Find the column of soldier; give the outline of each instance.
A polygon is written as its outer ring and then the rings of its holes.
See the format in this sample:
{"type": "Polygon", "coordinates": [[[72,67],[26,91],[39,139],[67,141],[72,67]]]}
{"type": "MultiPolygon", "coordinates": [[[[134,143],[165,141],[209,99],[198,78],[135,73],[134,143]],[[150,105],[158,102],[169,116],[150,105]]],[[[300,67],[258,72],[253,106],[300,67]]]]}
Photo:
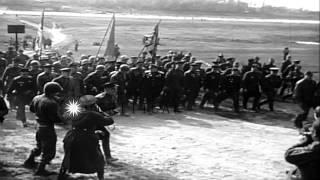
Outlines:
{"type": "Polygon", "coordinates": [[[16,118],[22,121],[24,126],[27,126],[26,120],[25,109],[35,95],[43,93],[44,84],[51,81],[59,83],[63,87],[62,98],[64,103],[71,99],[76,99],[85,94],[96,95],[104,92],[104,84],[109,83],[117,85],[117,103],[120,108],[120,115],[128,115],[128,104],[134,108],[137,103],[137,108],[152,113],[157,109],[168,110],[173,107],[174,112],[181,112],[181,106],[186,110],[191,110],[197,106],[196,100],[200,97],[199,106],[202,110],[210,102],[217,111],[222,101],[228,98],[233,99],[233,110],[238,113],[240,109],[239,101],[242,96],[242,109],[248,109],[248,100],[253,96],[252,110],[258,112],[263,104],[268,104],[270,111],[274,111],[274,100],[278,95],[282,101],[293,96],[297,81],[310,78],[311,85],[302,85],[308,86],[308,90],[301,93],[307,93],[309,99],[304,99],[304,95],[299,96],[299,104],[303,104],[303,115],[299,115],[294,125],[301,127],[301,122],[306,119],[306,115],[310,108],[320,103],[314,101],[319,99],[319,86],[312,78],[312,71],[302,72],[299,60],[292,60],[287,47],[283,52],[283,60],[280,68],[276,68],[275,61],[272,57],[262,65],[258,57],[248,59],[248,64],[242,65],[234,58],[226,58],[221,54],[212,62],[212,66],[206,69],[202,69],[202,61],[198,61],[191,53],[186,53],[170,51],[164,56],[156,56],[153,60],[145,51],[140,58],[123,55],[115,59],[107,59],[100,57],[82,55],[80,60],[75,60],[71,51],[61,56],[57,53],[48,53],[39,57],[37,52],[32,58],[24,55],[23,50],[15,51],[10,46],[7,52],[1,53],[0,68],[0,73],[2,77],[1,88],[2,93],[10,103],[10,108],[17,111],[16,118]]]}

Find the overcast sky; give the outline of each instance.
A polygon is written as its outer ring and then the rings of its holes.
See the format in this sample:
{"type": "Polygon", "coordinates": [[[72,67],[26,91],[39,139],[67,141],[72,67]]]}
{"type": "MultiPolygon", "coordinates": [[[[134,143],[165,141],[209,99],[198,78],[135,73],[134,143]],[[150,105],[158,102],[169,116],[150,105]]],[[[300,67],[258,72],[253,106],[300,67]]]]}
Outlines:
{"type": "Polygon", "coordinates": [[[249,4],[254,6],[254,5],[259,7],[262,6],[263,2],[267,5],[278,6],[282,6],[290,8],[300,9],[300,8],[309,10],[318,11],[319,11],[319,0],[239,0],[241,1],[248,2],[249,4]]]}

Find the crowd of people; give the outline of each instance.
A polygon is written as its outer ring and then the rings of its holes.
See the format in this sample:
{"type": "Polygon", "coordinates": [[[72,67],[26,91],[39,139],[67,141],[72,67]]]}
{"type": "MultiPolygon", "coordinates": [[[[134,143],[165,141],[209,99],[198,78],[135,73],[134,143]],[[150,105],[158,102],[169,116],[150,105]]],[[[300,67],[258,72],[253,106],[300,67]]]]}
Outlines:
{"type": "Polygon", "coordinates": [[[1,93],[5,96],[10,103],[10,109],[17,109],[17,119],[21,120],[26,127],[25,105],[28,105],[34,96],[42,93],[44,84],[51,81],[59,83],[63,87],[62,98],[62,104],[87,94],[96,95],[104,92],[104,83],[111,82],[117,86],[116,100],[120,108],[120,115],[128,115],[128,104],[132,106],[132,112],[136,107],[152,114],[157,107],[169,111],[169,107],[173,107],[173,112],[181,112],[182,108],[186,110],[192,110],[196,107],[202,108],[211,103],[216,110],[222,102],[228,98],[233,99],[233,108],[234,112],[240,112],[240,102],[242,98],[242,109],[248,109],[248,100],[253,97],[252,110],[259,112],[263,104],[268,104],[269,110],[274,112],[274,101],[277,96],[281,101],[294,96],[296,101],[304,112],[296,117],[295,125],[300,129],[310,108],[319,105],[320,85],[312,79],[313,73],[309,71],[305,72],[301,70],[300,60],[292,60],[289,49],[285,48],[283,52],[283,58],[280,68],[276,67],[276,61],[272,58],[262,64],[259,57],[250,58],[246,64],[242,64],[234,58],[227,58],[221,53],[212,63],[211,67],[204,69],[202,65],[203,61],[199,61],[190,53],[169,51],[167,55],[151,57],[145,52],[139,57],[129,57],[125,55],[110,59],[87,55],[82,55],[80,59],[75,59],[69,50],[66,55],[50,54],[36,54],[31,57],[26,56],[21,49],[17,52],[10,46],[7,52],[1,53],[0,68],[0,74],[2,78],[0,84],[1,93]]]}
{"type": "Polygon", "coordinates": [[[30,110],[35,113],[38,119],[39,128],[37,132],[37,146],[31,153],[25,164],[33,166],[35,157],[42,153],[42,160],[37,172],[40,176],[50,174],[43,168],[54,158],[56,139],[53,124],[65,120],[61,115],[65,113],[66,105],[72,101],[79,101],[83,110],[72,124],[73,128],[68,133],[64,141],[66,154],[61,171],[62,176],[68,170],[72,172],[98,172],[98,178],[103,179],[101,153],[96,150],[98,139],[103,141],[103,149],[107,160],[113,160],[110,153],[109,140],[110,133],[102,127],[113,123],[111,116],[118,113],[117,107],[120,107],[120,115],[128,116],[129,105],[134,113],[136,108],[152,114],[158,109],[169,112],[171,106],[176,114],[183,110],[189,111],[198,108],[202,109],[212,103],[213,109],[218,110],[221,103],[229,97],[233,102],[233,109],[237,114],[248,107],[249,98],[253,98],[251,109],[258,113],[264,104],[268,104],[269,110],[274,112],[274,103],[276,98],[283,101],[290,97],[298,104],[302,111],[294,120],[294,124],[298,129],[303,129],[309,110],[320,105],[320,82],[313,81],[313,72],[309,71],[303,72],[299,60],[293,60],[288,48],[284,48],[281,66],[277,68],[275,59],[271,58],[266,62],[262,64],[259,57],[250,58],[247,63],[242,64],[234,58],[226,58],[221,52],[211,63],[210,67],[202,68],[203,61],[198,60],[190,53],[170,51],[165,55],[151,57],[147,52],[143,52],[141,57],[129,57],[124,55],[114,58],[108,58],[85,55],[81,55],[80,59],[75,59],[71,51],[61,56],[57,53],[41,53],[37,52],[31,57],[25,55],[23,50],[16,51],[10,46],[7,52],[0,52],[0,72],[1,78],[0,87],[1,93],[9,102],[8,109],[2,97],[0,103],[1,107],[0,114],[2,122],[9,109],[16,111],[16,118],[22,121],[24,127],[28,127],[25,110],[26,105],[30,105],[30,110]],[[82,161],[70,160],[69,154],[73,151],[77,142],[79,147],[88,146],[88,151],[92,152],[90,157],[85,156],[82,151],[72,152],[80,157],[88,157],[82,161]],[[92,163],[98,166],[90,167],[86,165],[91,159],[95,159],[92,163]],[[88,123],[92,117],[102,120],[94,123],[88,123]],[[100,138],[96,139],[96,132],[100,133],[100,138]],[[78,137],[84,141],[74,141],[78,137]],[[94,134],[83,133],[83,131],[91,132],[94,134]],[[240,106],[240,100],[242,100],[242,110],[240,106]]]}

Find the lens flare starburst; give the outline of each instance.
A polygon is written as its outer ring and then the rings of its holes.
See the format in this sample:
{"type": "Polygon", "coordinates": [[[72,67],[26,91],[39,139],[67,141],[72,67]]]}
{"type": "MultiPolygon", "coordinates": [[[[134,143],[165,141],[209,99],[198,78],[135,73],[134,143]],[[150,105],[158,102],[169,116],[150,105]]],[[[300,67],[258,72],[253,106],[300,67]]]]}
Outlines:
{"type": "Polygon", "coordinates": [[[72,116],[75,116],[80,113],[80,104],[76,101],[73,100],[69,102],[66,106],[67,113],[72,116]]]}

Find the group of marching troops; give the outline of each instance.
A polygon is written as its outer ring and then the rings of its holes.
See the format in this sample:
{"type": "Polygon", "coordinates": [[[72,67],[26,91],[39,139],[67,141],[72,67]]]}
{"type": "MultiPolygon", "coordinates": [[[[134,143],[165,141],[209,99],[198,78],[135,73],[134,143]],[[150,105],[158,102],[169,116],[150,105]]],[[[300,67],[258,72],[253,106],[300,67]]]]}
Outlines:
{"type": "Polygon", "coordinates": [[[268,104],[270,112],[274,110],[274,100],[278,96],[283,100],[294,95],[296,84],[306,77],[311,77],[311,82],[308,89],[300,93],[307,93],[310,98],[307,103],[309,108],[303,107],[304,112],[319,104],[316,100],[319,95],[319,85],[312,78],[312,72],[303,73],[301,69],[300,60],[292,60],[288,47],[284,49],[281,67],[277,69],[275,60],[271,57],[266,63],[262,64],[259,57],[250,58],[246,64],[242,65],[234,58],[227,58],[221,53],[212,63],[210,67],[203,69],[204,62],[198,60],[190,53],[186,53],[170,51],[164,56],[156,56],[151,59],[146,51],[139,57],[130,57],[123,55],[116,59],[108,59],[101,57],[82,55],[80,59],[75,60],[71,51],[61,56],[41,55],[37,53],[31,57],[26,56],[22,50],[16,52],[10,46],[7,52],[1,53],[0,65],[1,87],[2,94],[7,97],[11,109],[17,109],[17,118],[26,126],[25,105],[29,104],[33,97],[42,93],[44,85],[51,81],[59,83],[63,89],[61,94],[62,104],[86,94],[104,96],[105,84],[109,82],[117,86],[117,92],[114,97],[120,109],[120,115],[127,115],[128,104],[132,104],[133,110],[136,104],[138,109],[143,109],[148,112],[152,113],[156,107],[169,111],[169,107],[173,107],[174,112],[180,112],[182,107],[187,110],[192,110],[197,105],[196,101],[199,97],[199,108],[204,108],[210,102],[216,110],[227,97],[233,100],[233,108],[234,112],[240,112],[239,100],[242,96],[242,109],[248,109],[248,99],[253,98],[252,110],[259,112],[261,105],[268,104]]]}

